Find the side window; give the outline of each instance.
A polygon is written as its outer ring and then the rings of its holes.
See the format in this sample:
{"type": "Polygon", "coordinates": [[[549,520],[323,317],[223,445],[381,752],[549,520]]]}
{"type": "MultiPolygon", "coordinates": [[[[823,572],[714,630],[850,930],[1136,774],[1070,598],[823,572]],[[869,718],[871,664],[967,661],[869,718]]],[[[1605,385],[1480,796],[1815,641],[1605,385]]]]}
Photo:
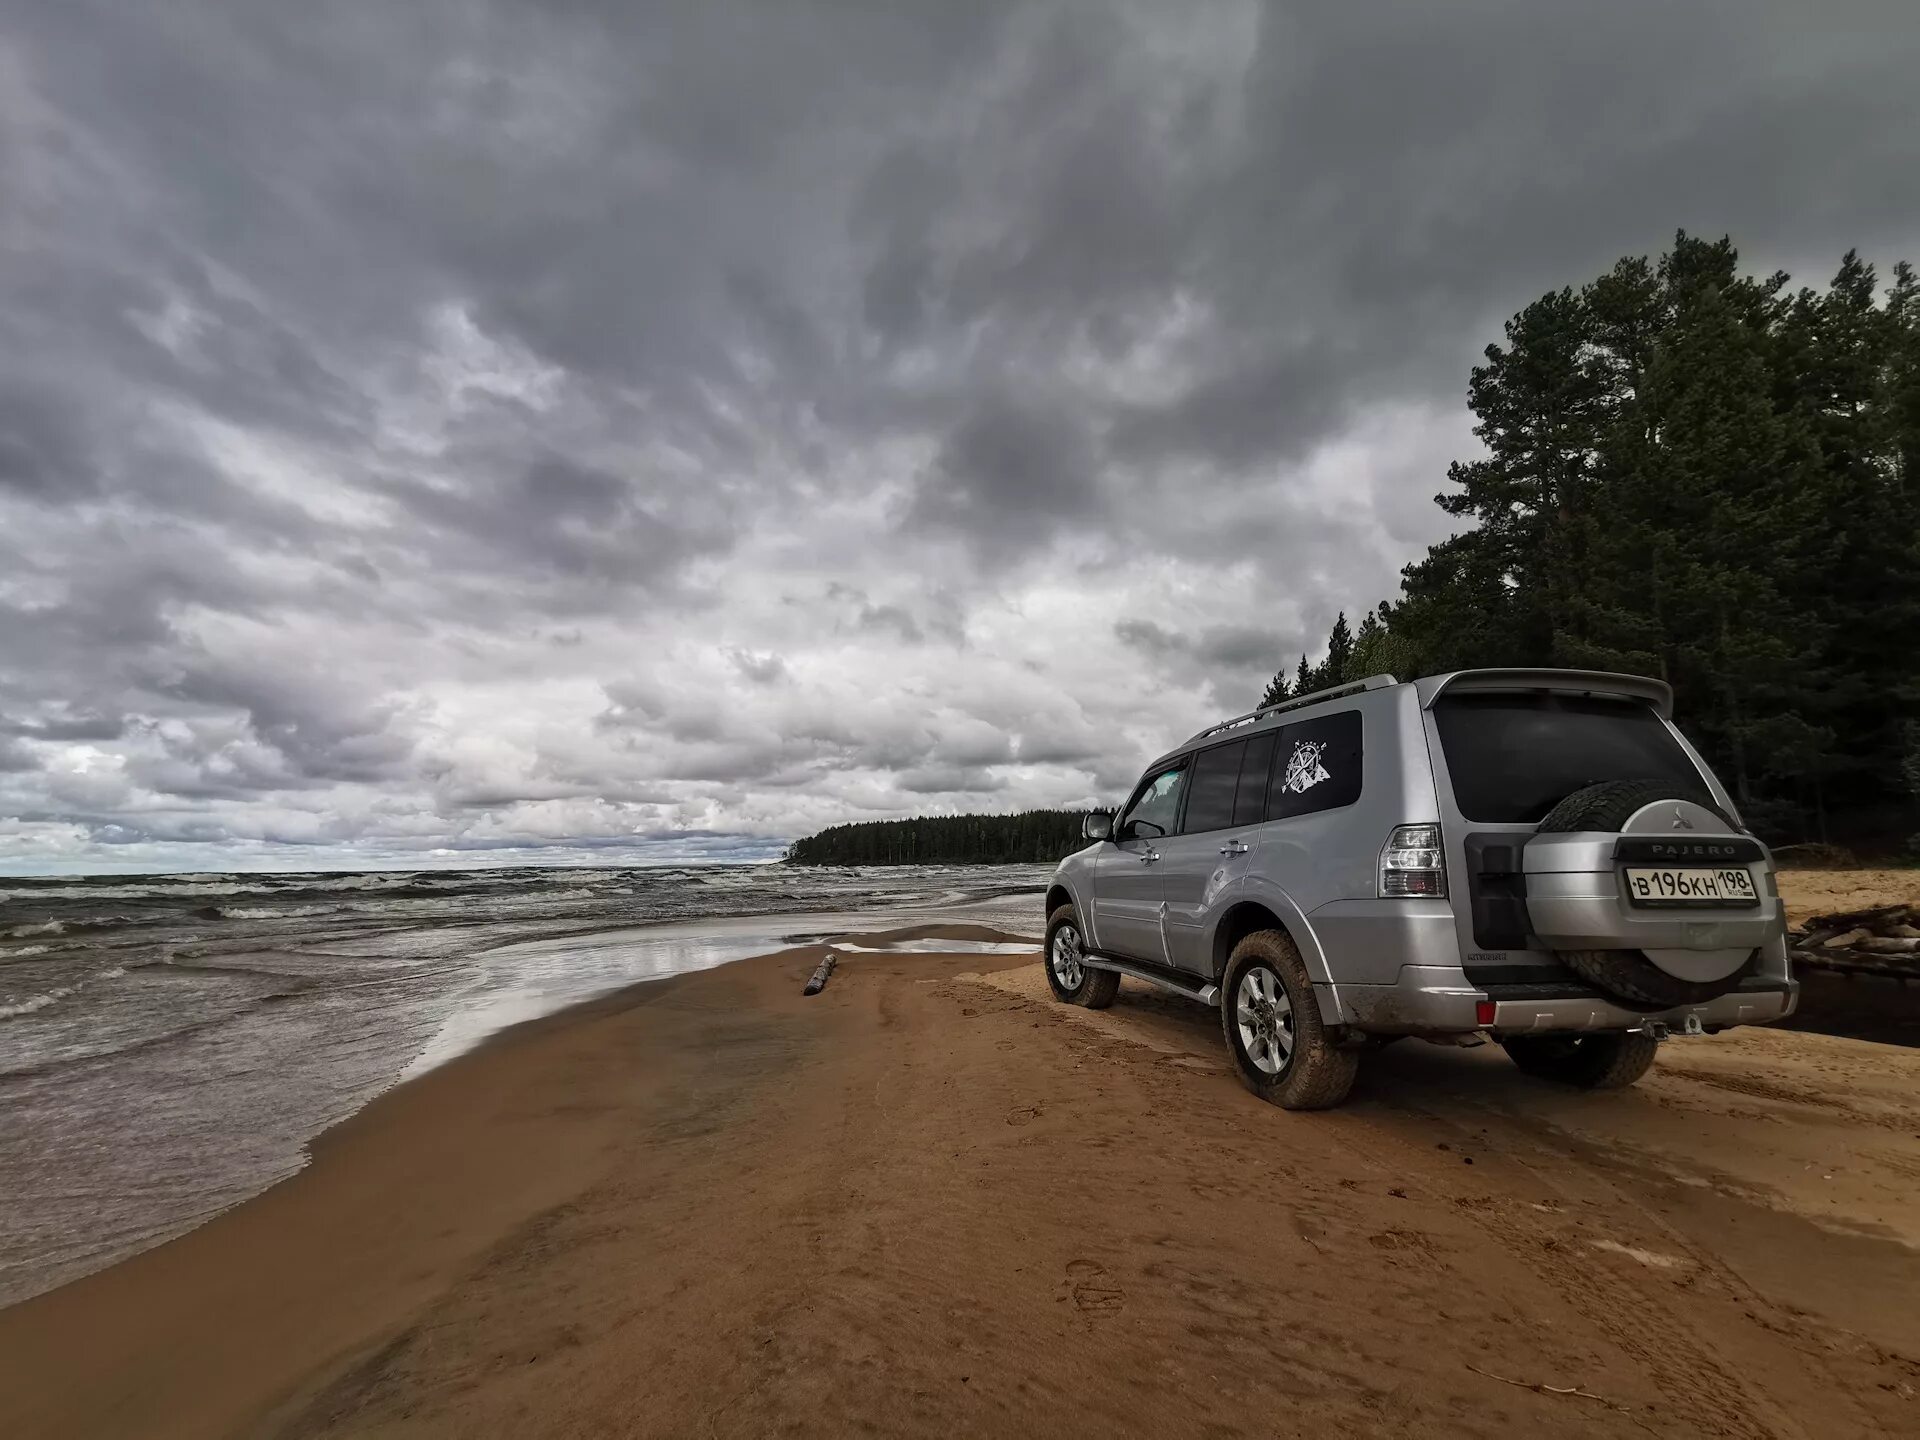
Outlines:
{"type": "Polygon", "coordinates": [[[1279,730],[1266,811],[1268,820],[1285,819],[1351,804],[1360,797],[1363,778],[1362,725],[1359,711],[1344,711],[1291,724],[1279,730]]]}
{"type": "Polygon", "coordinates": [[[1123,816],[1117,834],[1121,840],[1171,834],[1175,827],[1186,770],[1182,765],[1167,768],[1144,782],[1139,792],[1123,816]]]}
{"type": "Polygon", "coordinates": [[[1182,833],[1193,833],[1226,828],[1233,824],[1236,793],[1246,742],[1242,739],[1198,752],[1194,762],[1182,833]]]}
{"type": "Polygon", "coordinates": [[[1277,742],[1277,732],[1268,732],[1250,738],[1246,743],[1246,749],[1241,768],[1232,824],[1241,827],[1259,823],[1263,820],[1271,766],[1277,742]]]}

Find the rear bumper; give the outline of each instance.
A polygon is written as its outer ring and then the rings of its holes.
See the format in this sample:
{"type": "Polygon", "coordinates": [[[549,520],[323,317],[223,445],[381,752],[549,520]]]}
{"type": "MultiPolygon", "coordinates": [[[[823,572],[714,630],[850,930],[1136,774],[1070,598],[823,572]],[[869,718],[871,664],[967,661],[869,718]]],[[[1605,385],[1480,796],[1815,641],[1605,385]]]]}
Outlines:
{"type": "Polygon", "coordinates": [[[1563,1031],[1632,1029],[1652,1020],[1681,1030],[1693,1016],[1704,1030],[1775,1021],[1790,1015],[1798,1003],[1799,982],[1768,976],[1750,977],[1733,990],[1710,1001],[1651,1012],[1628,1008],[1587,987],[1569,984],[1475,986],[1458,967],[1405,966],[1394,985],[1332,985],[1324,987],[1323,1008],[1338,1013],[1340,1023],[1378,1034],[1457,1033],[1484,1029],[1509,1034],[1563,1031]],[[1491,1000],[1495,1009],[1491,1026],[1480,1021],[1477,1007],[1491,1000]]]}
{"type": "Polygon", "coordinates": [[[1633,1028],[1651,1020],[1682,1030],[1691,1016],[1705,1029],[1774,1022],[1794,1012],[1800,988],[1790,977],[1784,942],[1778,930],[1763,945],[1757,970],[1724,995],[1707,1002],[1650,1013],[1624,1006],[1589,986],[1539,951],[1512,952],[1512,962],[1468,976],[1449,901],[1336,902],[1309,916],[1323,956],[1324,972],[1313,977],[1324,1018],[1376,1034],[1457,1033],[1488,1029],[1509,1033],[1633,1028]],[[1478,1006],[1490,1000],[1496,1008],[1491,1026],[1479,1022],[1478,1006]]]}

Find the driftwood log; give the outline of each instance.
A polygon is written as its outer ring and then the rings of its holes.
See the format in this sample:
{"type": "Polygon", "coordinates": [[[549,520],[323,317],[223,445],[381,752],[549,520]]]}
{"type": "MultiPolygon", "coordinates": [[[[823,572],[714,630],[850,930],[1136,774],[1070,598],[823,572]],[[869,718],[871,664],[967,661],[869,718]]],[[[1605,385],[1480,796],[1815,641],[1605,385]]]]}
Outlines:
{"type": "Polygon", "coordinates": [[[803,988],[803,996],[817,995],[825,986],[837,963],[837,956],[830,953],[820,963],[803,988]]]}
{"type": "Polygon", "coordinates": [[[1796,965],[1847,974],[1875,975],[1920,982],[1920,903],[1906,903],[1815,916],[1788,936],[1790,953],[1796,965]]]}

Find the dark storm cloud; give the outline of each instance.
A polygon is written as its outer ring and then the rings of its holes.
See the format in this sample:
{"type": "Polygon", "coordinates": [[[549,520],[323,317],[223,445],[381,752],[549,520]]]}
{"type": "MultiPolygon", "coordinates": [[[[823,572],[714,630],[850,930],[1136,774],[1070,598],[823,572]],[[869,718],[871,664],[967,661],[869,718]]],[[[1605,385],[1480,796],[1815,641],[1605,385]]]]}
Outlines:
{"type": "Polygon", "coordinates": [[[1282,639],[1274,629],[1251,625],[1215,625],[1202,627],[1191,633],[1173,632],[1148,620],[1132,618],[1116,622],[1113,634],[1146,665],[1148,672],[1186,686],[1216,689],[1220,708],[1242,708],[1235,697],[1244,694],[1249,705],[1261,684],[1282,662],[1282,639]]]}
{"type": "Polygon", "coordinates": [[[716,855],[730,826],[766,835],[928,804],[1075,802],[1112,788],[1205,709],[1245,709],[1266,673],[1387,593],[1401,564],[1445,528],[1428,499],[1467,437],[1459,406],[1468,368],[1514,308],[1688,229],[1732,233],[1755,266],[1829,269],[1849,245],[1885,265],[1920,251],[1920,29],[1906,0],[1836,5],[1470,0],[1458,5],[646,4],[464,0],[374,9],[0,0],[0,744],[0,818],[38,825],[0,863],[81,862],[93,844],[161,863],[169,847],[259,843],[411,849],[684,843],[716,855]]]}
{"type": "Polygon", "coordinates": [[[992,392],[984,395],[943,442],[934,463],[922,474],[906,520],[907,527],[940,535],[957,535],[977,545],[986,556],[1015,555],[1045,544],[1063,524],[1093,519],[1106,503],[1095,474],[1095,455],[1090,439],[1075,428],[1071,414],[1063,415],[1038,398],[992,392]]]}
{"type": "Polygon", "coordinates": [[[96,490],[98,480],[81,435],[73,424],[62,397],[17,384],[0,388],[0,488],[43,502],[79,499],[96,490]]]}

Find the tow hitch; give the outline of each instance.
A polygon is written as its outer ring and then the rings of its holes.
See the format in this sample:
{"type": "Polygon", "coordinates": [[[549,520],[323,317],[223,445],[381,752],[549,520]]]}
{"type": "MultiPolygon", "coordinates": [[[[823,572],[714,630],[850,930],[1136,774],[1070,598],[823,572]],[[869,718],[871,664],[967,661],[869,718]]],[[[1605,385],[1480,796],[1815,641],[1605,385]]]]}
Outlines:
{"type": "MultiPolygon", "coordinates": [[[[1664,1041],[1673,1033],[1672,1029],[1665,1021],[1647,1020],[1636,1028],[1637,1032],[1645,1034],[1658,1041],[1664,1041]]],[[[1705,1034],[1698,1012],[1688,1012],[1681,1025],[1679,1033],[1691,1037],[1701,1036],[1705,1034]]]]}

